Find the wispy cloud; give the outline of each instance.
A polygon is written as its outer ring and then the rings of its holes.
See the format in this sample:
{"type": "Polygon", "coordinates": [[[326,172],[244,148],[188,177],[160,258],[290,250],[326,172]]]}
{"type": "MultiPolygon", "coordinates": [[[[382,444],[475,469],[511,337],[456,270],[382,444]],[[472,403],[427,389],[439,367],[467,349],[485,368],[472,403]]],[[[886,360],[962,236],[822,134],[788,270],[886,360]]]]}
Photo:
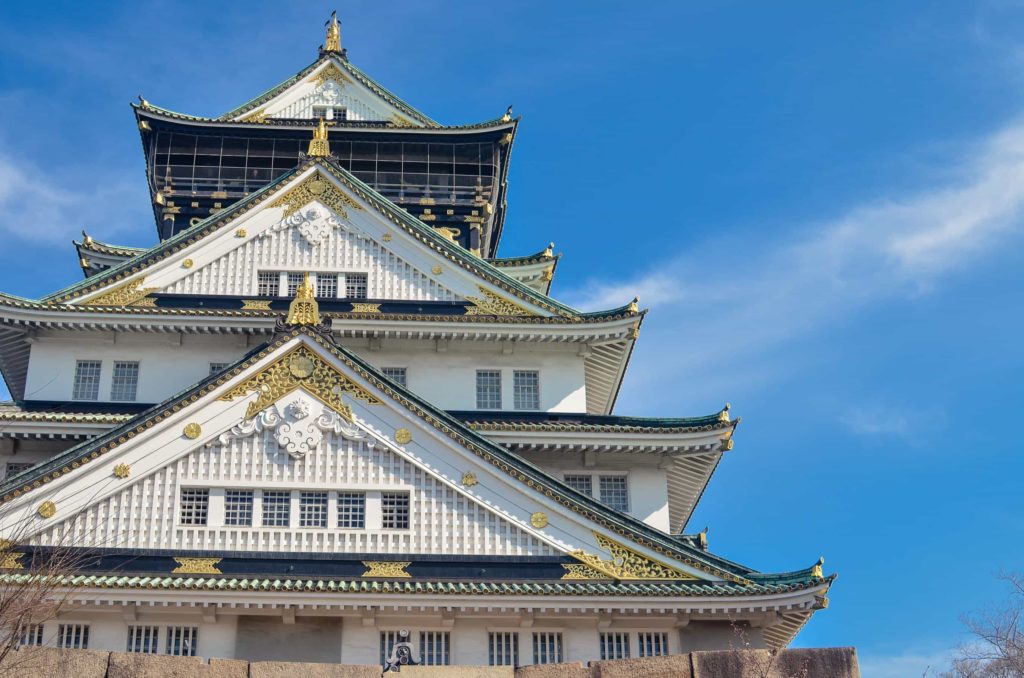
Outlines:
{"type": "Polygon", "coordinates": [[[0,235],[39,244],[66,243],[85,226],[93,233],[106,237],[129,230],[138,231],[144,224],[148,234],[153,215],[145,211],[145,186],[119,173],[106,175],[100,170],[77,177],[51,169],[45,172],[28,159],[14,156],[0,149],[0,235]]]}
{"type": "Polygon", "coordinates": [[[974,264],[1004,239],[1019,235],[1024,214],[1024,122],[1018,122],[981,141],[961,157],[947,158],[948,166],[963,168],[955,178],[933,188],[857,206],[827,223],[809,225],[779,242],[746,240],[705,242],[675,260],[662,261],[639,277],[610,283],[596,282],[576,290],[569,300],[585,308],[611,308],[639,292],[643,305],[654,308],[636,360],[657,360],[656,368],[635,370],[647,392],[661,392],[649,382],[729,385],[730,377],[749,379],[766,378],[781,368],[772,364],[772,355],[800,338],[849,317],[866,306],[897,297],[910,298],[929,291],[945,274],[974,264]]]}
{"type": "Polygon", "coordinates": [[[935,678],[948,668],[953,655],[952,651],[946,650],[937,652],[908,652],[895,655],[874,655],[867,653],[860,653],[859,662],[862,675],[874,678],[935,678]]]}

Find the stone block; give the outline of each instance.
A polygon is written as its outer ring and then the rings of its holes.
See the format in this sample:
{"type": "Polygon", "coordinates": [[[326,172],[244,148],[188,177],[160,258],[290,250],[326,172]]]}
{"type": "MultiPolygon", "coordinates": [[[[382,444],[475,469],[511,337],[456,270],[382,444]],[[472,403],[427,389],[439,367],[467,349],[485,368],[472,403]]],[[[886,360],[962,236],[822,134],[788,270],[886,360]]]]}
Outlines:
{"type": "Polygon", "coordinates": [[[199,678],[205,675],[205,667],[202,659],[198,657],[186,657],[152,654],[120,652],[112,652],[110,658],[107,674],[107,678],[199,678]]]}
{"type": "Polygon", "coordinates": [[[42,647],[24,647],[16,651],[9,653],[0,666],[0,674],[36,678],[105,678],[107,671],[109,652],[98,650],[72,650],[42,647]]]}
{"type": "Polygon", "coordinates": [[[381,678],[381,666],[370,665],[315,664],[309,663],[260,661],[249,663],[249,678],[294,678],[298,676],[305,678],[381,678]]]}
{"type": "Polygon", "coordinates": [[[693,678],[719,678],[737,676],[755,676],[769,678],[861,678],[855,650],[851,648],[816,648],[806,649],[785,650],[773,658],[767,650],[723,651],[692,652],[693,678]]]}
{"type": "Polygon", "coordinates": [[[515,670],[515,678],[591,678],[593,674],[590,668],[584,667],[582,663],[576,662],[574,663],[562,663],[524,666],[515,670]]]}
{"type": "Polygon", "coordinates": [[[244,660],[222,659],[210,659],[209,664],[201,675],[205,678],[248,678],[249,674],[249,662],[244,660]]]}
{"type": "Polygon", "coordinates": [[[407,678],[514,678],[515,674],[514,668],[510,666],[487,666],[459,665],[457,666],[403,666],[396,677],[407,678]]]}
{"type": "MultiPolygon", "coordinates": [[[[591,668],[594,678],[693,678],[689,653],[676,655],[653,657],[597,661],[591,663],[591,668]]],[[[740,674],[731,674],[731,678],[740,674]]]]}

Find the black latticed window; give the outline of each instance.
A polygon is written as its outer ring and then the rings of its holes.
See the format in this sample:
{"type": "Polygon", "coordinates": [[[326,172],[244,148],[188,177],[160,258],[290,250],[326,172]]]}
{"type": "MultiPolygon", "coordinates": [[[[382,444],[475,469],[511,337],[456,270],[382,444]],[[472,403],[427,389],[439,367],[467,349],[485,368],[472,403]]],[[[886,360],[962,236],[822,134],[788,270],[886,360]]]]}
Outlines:
{"type": "Polygon", "coordinates": [[[198,638],[198,627],[189,627],[169,626],[167,630],[166,654],[178,656],[196,656],[197,652],[198,638]]]}
{"type": "Polygon", "coordinates": [[[642,632],[638,634],[638,656],[643,657],[660,656],[669,654],[668,643],[668,634],[655,632],[642,632]]]}
{"type": "Polygon", "coordinates": [[[488,636],[488,657],[489,665],[496,666],[519,666],[519,636],[517,632],[490,632],[488,636]]]}
{"type": "Polygon", "coordinates": [[[405,492],[381,492],[382,525],[383,529],[410,529],[410,495],[405,492]]]}
{"type": "Polygon", "coordinates": [[[332,299],[337,297],[338,283],[338,278],[337,274],[318,274],[316,276],[316,297],[321,298],[330,298],[332,299]]]}
{"type": "Polygon", "coordinates": [[[339,492],[337,501],[338,523],[338,528],[361,529],[365,528],[365,493],[359,492],[339,492]]]}
{"type": "Polygon", "coordinates": [[[262,494],[262,525],[272,527],[288,527],[290,523],[290,511],[291,493],[288,491],[274,491],[264,490],[262,494]]]}
{"type": "Polygon", "coordinates": [[[601,633],[599,638],[600,644],[600,656],[602,660],[621,659],[630,657],[629,633],[601,633]]]}
{"type": "Polygon", "coordinates": [[[132,653],[156,654],[158,651],[158,642],[159,626],[129,626],[127,640],[126,651],[132,653]]]}
{"type": "Polygon", "coordinates": [[[183,488],[181,492],[180,515],[180,521],[182,525],[202,526],[207,524],[209,497],[209,490],[204,488],[183,488]]]}
{"type": "Polygon", "coordinates": [[[539,664],[562,663],[562,634],[553,632],[537,632],[533,634],[533,664],[539,664]]]}
{"type": "Polygon", "coordinates": [[[254,492],[251,490],[225,490],[225,524],[229,526],[252,526],[253,510],[254,492]]]}
{"type": "Polygon", "coordinates": [[[323,492],[305,491],[300,493],[300,511],[299,515],[300,527],[311,528],[327,528],[328,497],[328,492],[323,492]]]}
{"type": "Polygon", "coordinates": [[[420,645],[419,649],[422,664],[427,665],[446,665],[450,664],[450,632],[430,631],[428,632],[420,632],[420,645]]]}
{"type": "Polygon", "coordinates": [[[367,274],[363,273],[349,273],[345,275],[345,297],[349,299],[366,299],[368,294],[368,281],[367,274]]]}

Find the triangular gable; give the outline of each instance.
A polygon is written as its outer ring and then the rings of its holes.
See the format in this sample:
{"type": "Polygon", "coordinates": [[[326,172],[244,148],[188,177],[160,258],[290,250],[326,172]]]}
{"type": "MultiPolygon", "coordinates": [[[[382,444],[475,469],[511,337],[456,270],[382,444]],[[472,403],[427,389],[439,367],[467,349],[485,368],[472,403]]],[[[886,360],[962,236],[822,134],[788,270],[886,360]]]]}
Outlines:
{"type": "Polygon", "coordinates": [[[397,97],[363,72],[336,55],[325,55],[311,66],[240,107],[223,115],[218,119],[245,122],[261,122],[267,119],[281,118],[292,119],[311,119],[328,115],[328,119],[354,121],[384,121],[400,127],[414,127],[437,128],[438,124],[397,97]]]}
{"type": "MultiPolygon", "coordinates": [[[[747,570],[682,544],[631,517],[611,511],[472,432],[452,418],[384,378],[359,358],[315,333],[296,329],[186,393],[91,443],[76,447],[49,463],[13,479],[3,487],[5,509],[0,520],[6,537],[21,528],[31,537],[48,531],[55,516],[72,516],[124,493],[128,484],[155,477],[209,444],[227,444],[253,433],[276,440],[274,451],[312,439],[284,429],[287,424],[308,433],[309,417],[318,418],[317,430],[347,430],[381,447],[464,503],[472,503],[513,527],[518,542],[573,555],[579,564],[566,568],[566,578],[745,580],[747,570]],[[289,416],[288,409],[299,395],[305,403],[289,416]]],[[[308,459],[329,466],[335,452],[324,448],[308,459]]],[[[175,489],[151,484],[148,491],[175,495],[175,489]]],[[[239,463],[219,457],[218,464],[239,467],[239,463]]],[[[315,453],[296,449],[298,458],[315,453]]],[[[200,472],[210,474],[208,464],[200,472]]]]}
{"type": "MultiPolygon", "coordinates": [[[[134,259],[92,278],[47,297],[46,301],[95,306],[126,306],[143,303],[149,294],[175,292],[199,293],[199,288],[183,281],[202,278],[193,275],[248,243],[267,238],[269,234],[286,232],[296,247],[305,247],[307,254],[294,257],[294,266],[285,258],[271,262],[279,270],[327,270],[329,266],[318,266],[303,228],[343,237],[359,248],[359,241],[377,250],[379,256],[394,256],[395,275],[406,274],[416,279],[402,282],[409,299],[469,300],[474,315],[578,317],[582,314],[533,290],[448,240],[369,188],[344,169],[331,162],[319,159],[310,161],[222,213],[180,233],[134,259]],[[312,206],[319,215],[311,220],[304,217],[312,206]]],[[[257,267],[237,256],[228,273],[247,276],[246,280],[207,280],[206,294],[235,294],[248,289],[255,297],[257,267]]],[[[393,288],[385,298],[399,298],[393,288]]],[[[385,276],[382,283],[394,280],[385,276]]]]}

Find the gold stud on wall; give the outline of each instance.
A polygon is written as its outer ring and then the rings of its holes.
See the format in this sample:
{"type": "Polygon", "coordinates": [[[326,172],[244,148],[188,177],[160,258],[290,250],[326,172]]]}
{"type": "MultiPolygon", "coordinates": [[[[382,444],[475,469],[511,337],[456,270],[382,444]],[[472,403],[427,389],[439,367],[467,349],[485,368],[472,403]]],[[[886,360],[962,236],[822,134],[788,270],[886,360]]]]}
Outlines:
{"type": "Polygon", "coordinates": [[[476,474],[472,472],[466,472],[462,475],[461,484],[464,486],[469,487],[474,486],[478,484],[478,480],[476,474]]]}
{"type": "Polygon", "coordinates": [[[432,273],[436,275],[440,275],[441,274],[443,269],[440,265],[435,265],[432,269],[432,273]]]}
{"type": "Polygon", "coordinates": [[[186,259],[182,262],[182,266],[187,269],[191,268],[194,264],[193,260],[191,259],[186,259]]]}
{"type": "Polygon", "coordinates": [[[197,423],[193,422],[188,424],[184,427],[183,432],[186,438],[191,439],[195,439],[199,437],[202,433],[202,427],[197,423]]]}
{"type": "Polygon", "coordinates": [[[242,238],[246,237],[247,233],[246,229],[242,228],[238,228],[235,233],[235,237],[242,238]]]}
{"type": "Polygon", "coordinates": [[[114,467],[113,471],[113,475],[118,478],[123,479],[129,477],[131,472],[131,468],[129,464],[121,463],[114,467]]]}
{"type": "Polygon", "coordinates": [[[38,514],[45,519],[52,518],[55,514],[57,509],[55,503],[52,501],[48,500],[39,505],[37,510],[38,514]]]}
{"type": "Polygon", "coordinates": [[[545,513],[541,512],[536,512],[531,515],[530,521],[532,525],[536,528],[540,529],[546,527],[549,523],[548,517],[545,513]]]}
{"type": "Polygon", "coordinates": [[[406,444],[412,441],[412,433],[407,429],[403,428],[399,429],[395,432],[395,440],[400,444],[406,444]]]}

